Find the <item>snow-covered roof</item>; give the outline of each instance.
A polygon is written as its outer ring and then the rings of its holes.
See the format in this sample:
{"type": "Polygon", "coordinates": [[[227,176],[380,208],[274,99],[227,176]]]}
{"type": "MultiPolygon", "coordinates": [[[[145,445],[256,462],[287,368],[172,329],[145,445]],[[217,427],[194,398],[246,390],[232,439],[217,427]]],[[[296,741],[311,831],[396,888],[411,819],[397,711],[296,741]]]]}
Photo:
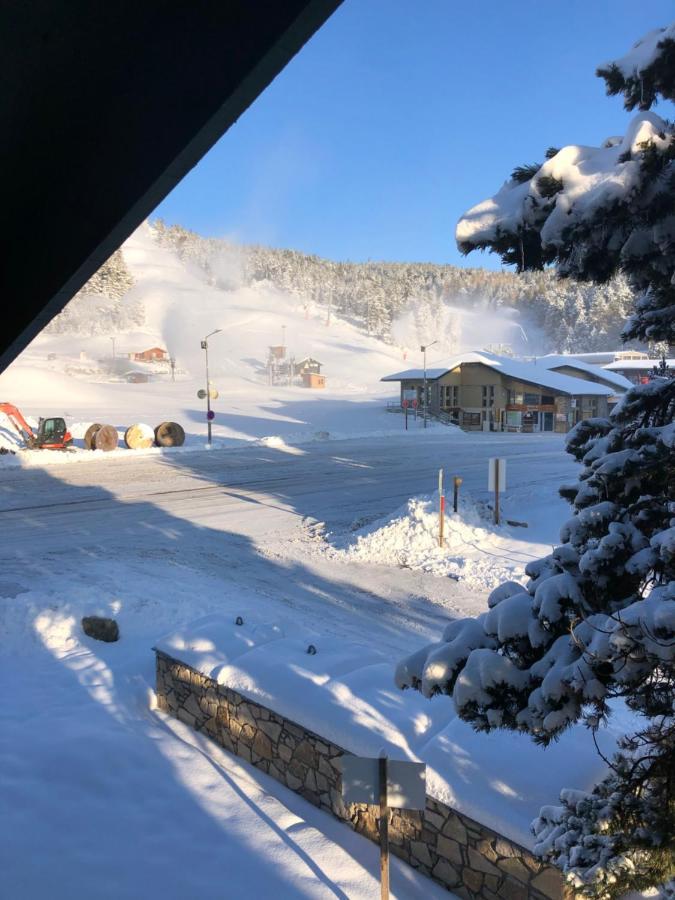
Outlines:
{"type": "MultiPolygon", "coordinates": [[[[648,372],[660,364],[660,359],[625,359],[621,360],[616,360],[602,367],[608,371],[632,369],[648,372]]],[[[670,369],[675,369],[675,358],[670,358],[665,360],[670,369]]]]}
{"type": "Polygon", "coordinates": [[[632,383],[625,377],[614,373],[601,366],[591,364],[569,355],[560,355],[550,354],[534,360],[535,365],[541,366],[553,371],[559,367],[565,366],[585,372],[597,378],[609,383],[618,389],[624,391],[632,387],[632,383]]]}
{"type": "MultiPolygon", "coordinates": [[[[483,351],[468,351],[447,359],[445,368],[427,368],[427,380],[434,380],[463,364],[474,363],[482,364],[508,377],[547,388],[556,392],[574,396],[579,395],[609,396],[614,393],[613,389],[607,386],[554,372],[532,363],[483,351]]],[[[412,369],[396,374],[383,377],[381,381],[392,381],[413,380],[423,378],[423,369],[412,369]]]]}
{"type": "MultiPolygon", "coordinates": [[[[418,380],[424,378],[424,369],[410,369],[382,377],[380,380],[384,382],[389,382],[409,380],[418,380]]],[[[447,366],[442,368],[427,368],[426,373],[427,380],[436,380],[448,372],[447,366]]]]}

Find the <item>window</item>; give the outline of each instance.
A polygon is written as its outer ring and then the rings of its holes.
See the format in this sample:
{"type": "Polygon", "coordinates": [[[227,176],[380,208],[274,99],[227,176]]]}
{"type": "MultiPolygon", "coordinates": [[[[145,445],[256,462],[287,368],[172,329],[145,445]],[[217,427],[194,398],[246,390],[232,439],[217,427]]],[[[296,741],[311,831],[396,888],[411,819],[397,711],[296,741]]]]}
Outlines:
{"type": "Polygon", "coordinates": [[[459,386],[454,385],[445,385],[441,387],[441,402],[444,407],[457,407],[459,404],[459,386]]]}
{"type": "Polygon", "coordinates": [[[542,395],[541,400],[542,405],[554,405],[554,397],[551,395],[542,395]]]}
{"type": "Polygon", "coordinates": [[[481,413],[472,413],[464,412],[462,419],[464,426],[477,426],[477,427],[481,425],[481,413]]]}
{"type": "Polygon", "coordinates": [[[495,390],[495,385],[484,386],[482,388],[482,407],[490,407],[494,406],[495,390]]]}
{"type": "Polygon", "coordinates": [[[538,394],[525,392],[524,395],[524,405],[539,405],[540,401],[540,397],[538,394]]]}
{"type": "Polygon", "coordinates": [[[508,394],[508,403],[511,405],[523,405],[523,395],[521,391],[509,389],[508,394]]]}

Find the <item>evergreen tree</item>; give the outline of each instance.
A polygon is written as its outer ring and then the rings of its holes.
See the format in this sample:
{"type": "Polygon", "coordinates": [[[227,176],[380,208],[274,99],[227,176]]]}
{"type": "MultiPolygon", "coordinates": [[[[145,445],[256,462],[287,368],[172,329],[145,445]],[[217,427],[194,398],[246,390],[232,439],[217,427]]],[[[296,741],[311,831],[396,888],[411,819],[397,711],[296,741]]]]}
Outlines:
{"type": "Polygon", "coordinates": [[[118,248],[67,305],[62,312],[48,324],[46,331],[58,333],[103,334],[126,330],[133,326],[143,324],[145,317],[144,309],[141,303],[128,294],[135,283],[125,261],[122,250],[118,248]]]}
{"type": "MultiPolygon", "coordinates": [[[[561,530],[561,543],[550,555],[527,566],[528,584],[506,583],[491,593],[483,616],[450,623],[439,642],[424,648],[398,665],[398,686],[418,688],[425,694],[451,693],[460,716],[482,731],[501,727],[526,732],[544,746],[577,721],[597,730],[610,714],[610,700],[619,698],[636,713],[636,732],[624,738],[605,778],[591,793],[564,790],[559,807],[546,807],[533,825],[539,853],[562,868],[579,895],[608,898],[675,878],[675,381],[662,369],[648,383],[629,390],[610,418],[581,422],[568,436],[567,449],[582,465],[578,481],[560,489],[574,511],[561,530]]],[[[622,269],[639,295],[624,337],[673,344],[675,315],[675,127],[647,111],[633,119],[621,144],[606,145],[594,155],[593,177],[585,181],[577,163],[590,156],[577,147],[557,163],[563,186],[541,227],[541,240],[563,273],[582,280],[604,281],[622,269]]],[[[652,95],[674,100],[675,60],[670,42],[655,42],[648,66],[652,95]]],[[[601,70],[612,93],[617,83],[614,71],[644,73],[644,45],[634,61],[630,56],[601,70]]],[[[626,106],[633,107],[635,77],[625,76],[626,106]]]]}

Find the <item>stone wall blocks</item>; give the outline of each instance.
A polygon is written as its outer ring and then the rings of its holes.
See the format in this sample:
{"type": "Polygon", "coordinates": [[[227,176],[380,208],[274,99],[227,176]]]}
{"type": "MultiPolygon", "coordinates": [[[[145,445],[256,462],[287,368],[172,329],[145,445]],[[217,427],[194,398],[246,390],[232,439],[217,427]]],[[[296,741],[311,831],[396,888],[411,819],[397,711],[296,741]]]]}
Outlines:
{"type": "Polygon", "coordinates": [[[548,866],[532,879],[531,886],[542,893],[546,897],[552,900],[558,900],[563,894],[563,882],[562,873],[548,866]]]}
{"type": "Polygon", "coordinates": [[[253,727],[256,727],[256,721],[250,707],[245,703],[241,703],[237,710],[236,716],[239,722],[243,725],[249,725],[253,727]]]}
{"type": "Polygon", "coordinates": [[[456,840],[458,843],[466,845],[468,837],[466,828],[456,815],[452,813],[445,823],[442,829],[442,833],[446,836],[456,840]]]}
{"type": "Polygon", "coordinates": [[[436,852],[442,857],[448,860],[453,864],[461,867],[463,864],[463,859],[460,845],[455,841],[442,835],[438,835],[436,846],[436,852]]]}
{"type": "Polygon", "coordinates": [[[521,860],[515,857],[511,857],[501,859],[497,862],[497,866],[503,871],[521,881],[527,884],[530,878],[531,873],[521,860]]]}
{"type": "Polygon", "coordinates": [[[266,760],[271,760],[273,757],[272,743],[267,735],[259,729],[255,734],[252,747],[254,752],[258,754],[262,758],[266,760]]]}
{"type": "Polygon", "coordinates": [[[305,739],[305,732],[301,728],[290,722],[285,722],[285,730],[293,737],[301,741],[305,739]]]}
{"type": "Polygon", "coordinates": [[[497,837],[494,843],[494,849],[498,856],[503,857],[521,857],[522,851],[517,846],[500,837],[497,837]]]}
{"type": "Polygon", "coordinates": [[[481,891],[483,884],[483,876],[481,872],[465,867],[462,872],[462,882],[464,886],[475,893],[479,893],[481,891]]]}
{"type": "Polygon", "coordinates": [[[275,744],[279,739],[281,732],[281,725],[278,724],[271,721],[263,720],[258,722],[258,726],[275,744]]]}
{"type": "Polygon", "coordinates": [[[528,900],[528,890],[527,886],[514,879],[507,877],[497,892],[497,895],[504,900],[528,900]]]}
{"type": "Polygon", "coordinates": [[[498,876],[500,875],[499,870],[480,853],[471,847],[469,847],[468,854],[469,860],[469,864],[474,871],[485,873],[489,873],[498,876]]]}
{"type": "Polygon", "coordinates": [[[298,745],[294,753],[294,759],[304,764],[313,768],[316,768],[318,763],[316,751],[313,748],[309,741],[303,740],[298,745]]]}
{"type": "Polygon", "coordinates": [[[436,863],[431,872],[432,876],[448,887],[452,888],[459,884],[461,880],[459,872],[446,860],[441,858],[436,863]]]}
{"type": "MultiPolygon", "coordinates": [[[[250,762],[315,805],[331,813],[371,840],[378,840],[377,810],[362,804],[344,805],[340,791],[342,748],[207,677],[157,653],[157,705],[191,727],[205,732],[227,750],[250,762]]],[[[392,810],[390,824],[391,852],[439,882],[464,900],[560,900],[573,895],[565,893],[560,873],[545,866],[524,849],[435,799],[428,796],[425,811],[392,810]]]]}
{"type": "Polygon", "coordinates": [[[436,812],[432,811],[427,807],[424,814],[424,820],[429,826],[437,831],[441,830],[444,824],[445,820],[443,816],[436,812]]]}
{"type": "Polygon", "coordinates": [[[292,753],[291,749],[284,744],[279,744],[277,747],[277,752],[279,757],[283,762],[288,763],[292,757],[292,753]]]}
{"type": "Polygon", "coordinates": [[[427,867],[432,867],[432,861],[427,843],[423,841],[411,841],[410,845],[412,857],[427,867]]]}
{"type": "Polygon", "coordinates": [[[498,859],[498,855],[495,851],[490,840],[483,839],[477,842],[476,848],[481,855],[493,863],[498,859]]]}
{"type": "Polygon", "coordinates": [[[289,771],[287,771],[286,776],[286,783],[289,788],[294,791],[298,791],[302,786],[303,782],[289,771]]]}

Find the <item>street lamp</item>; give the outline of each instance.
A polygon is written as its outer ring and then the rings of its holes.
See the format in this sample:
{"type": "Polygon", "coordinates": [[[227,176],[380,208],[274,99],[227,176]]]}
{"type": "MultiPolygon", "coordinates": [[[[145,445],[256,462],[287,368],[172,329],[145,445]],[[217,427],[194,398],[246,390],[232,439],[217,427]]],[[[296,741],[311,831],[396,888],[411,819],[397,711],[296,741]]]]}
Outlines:
{"type": "Polygon", "coordinates": [[[212,442],[212,424],[213,414],[210,405],[210,386],[209,377],[208,354],[208,339],[213,335],[222,331],[221,329],[216,329],[207,335],[201,342],[201,347],[205,352],[206,382],[207,419],[208,440],[207,441],[208,445],[210,446],[212,442]]]}
{"type": "Polygon", "coordinates": [[[428,348],[438,343],[438,339],[429,344],[420,346],[420,348],[424,355],[424,369],[423,392],[423,398],[424,402],[423,409],[423,414],[424,428],[427,428],[427,381],[426,352],[428,348]]]}

